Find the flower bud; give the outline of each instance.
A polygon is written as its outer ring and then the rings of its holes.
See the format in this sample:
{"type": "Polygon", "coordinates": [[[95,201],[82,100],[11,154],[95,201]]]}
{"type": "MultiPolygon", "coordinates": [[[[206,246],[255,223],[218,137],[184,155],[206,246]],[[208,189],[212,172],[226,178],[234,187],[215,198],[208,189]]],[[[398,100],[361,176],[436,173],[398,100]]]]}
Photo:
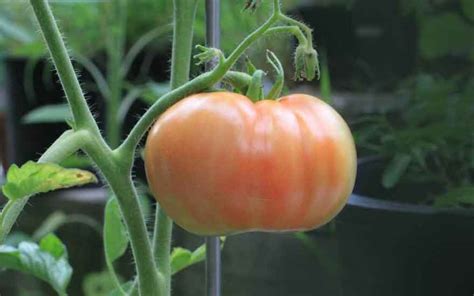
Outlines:
{"type": "Polygon", "coordinates": [[[299,45],[296,50],[295,55],[295,66],[296,70],[295,77],[296,80],[302,80],[307,79],[305,80],[309,81],[313,80],[317,76],[319,80],[320,73],[318,55],[317,51],[313,48],[303,45],[299,45]]]}

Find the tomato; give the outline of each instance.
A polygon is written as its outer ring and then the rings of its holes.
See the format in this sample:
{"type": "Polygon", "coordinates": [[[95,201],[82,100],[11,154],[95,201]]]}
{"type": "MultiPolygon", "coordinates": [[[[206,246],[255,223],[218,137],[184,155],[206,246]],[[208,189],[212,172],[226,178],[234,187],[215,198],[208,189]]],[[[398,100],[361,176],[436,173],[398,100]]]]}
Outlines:
{"type": "Polygon", "coordinates": [[[344,206],[353,188],[356,171],[356,154],[352,135],[346,123],[334,109],[319,99],[308,95],[296,94],[281,98],[277,101],[265,100],[254,103],[244,96],[226,92],[196,94],[186,98],[174,105],[159,117],[149,133],[145,150],[145,163],[147,176],[152,192],[165,211],[178,225],[191,232],[203,235],[217,235],[251,231],[285,231],[313,229],[331,220],[344,206]]]}

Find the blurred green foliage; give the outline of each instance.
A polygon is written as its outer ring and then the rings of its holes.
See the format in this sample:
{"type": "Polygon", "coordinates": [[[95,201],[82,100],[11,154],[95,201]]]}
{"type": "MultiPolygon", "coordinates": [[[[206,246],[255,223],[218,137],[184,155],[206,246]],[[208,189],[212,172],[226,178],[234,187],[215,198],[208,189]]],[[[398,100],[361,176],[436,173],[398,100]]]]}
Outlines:
{"type": "Polygon", "coordinates": [[[474,205],[474,22],[474,1],[468,0],[447,1],[401,0],[402,6],[407,13],[413,13],[419,28],[417,72],[400,84],[399,93],[406,101],[403,111],[390,114],[368,116],[361,119],[356,131],[356,139],[360,148],[368,153],[380,155],[389,160],[381,181],[386,188],[392,188],[401,183],[419,183],[428,185],[441,186],[442,190],[432,195],[428,201],[440,206],[474,205]]]}
{"type": "MultiPolygon", "coordinates": [[[[104,6],[108,0],[56,0],[51,2],[53,10],[59,22],[61,29],[65,36],[70,49],[83,55],[90,56],[105,48],[106,33],[108,34],[107,25],[103,17],[104,11],[104,6]]],[[[17,56],[39,56],[44,54],[45,49],[35,26],[34,19],[26,1],[22,0],[12,0],[3,3],[0,12],[0,53],[17,56]]],[[[271,3],[267,1],[254,13],[242,12],[245,0],[237,1],[222,1],[222,17],[221,22],[223,26],[222,37],[222,46],[224,51],[228,51],[257,26],[264,21],[271,11],[271,3]]],[[[166,0],[159,1],[153,0],[134,0],[128,2],[127,43],[132,44],[142,35],[154,28],[168,24],[172,21],[173,7],[172,1],[166,0]]],[[[205,19],[204,0],[199,8],[195,27],[196,37],[196,42],[203,43],[205,38],[205,19]]],[[[293,8],[301,1],[297,0],[288,0],[283,3],[285,9],[293,8]]],[[[170,44],[170,40],[157,40],[153,45],[161,48],[170,44]]]]}

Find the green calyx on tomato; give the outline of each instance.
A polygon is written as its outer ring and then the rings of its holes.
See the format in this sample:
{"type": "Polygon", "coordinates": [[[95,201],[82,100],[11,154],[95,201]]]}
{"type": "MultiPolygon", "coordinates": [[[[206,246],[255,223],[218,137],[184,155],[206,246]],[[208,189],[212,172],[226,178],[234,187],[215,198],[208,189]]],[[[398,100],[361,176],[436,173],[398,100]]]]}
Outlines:
{"type": "Polygon", "coordinates": [[[149,133],[145,150],[145,161],[147,176],[153,194],[169,216],[179,225],[190,232],[203,235],[218,235],[252,231],[290,231],[314,229],[331,220],[344,206],[353,188],[356,171],[356,151],[351,133],[346,123],[333,108],[315,97],[299,94],[290,95],[276,100],[264,100],[254,103],[245,96],[228,92],[213,92],[193,95],[182,100],[166,111],[156,122],[149,133]]]}

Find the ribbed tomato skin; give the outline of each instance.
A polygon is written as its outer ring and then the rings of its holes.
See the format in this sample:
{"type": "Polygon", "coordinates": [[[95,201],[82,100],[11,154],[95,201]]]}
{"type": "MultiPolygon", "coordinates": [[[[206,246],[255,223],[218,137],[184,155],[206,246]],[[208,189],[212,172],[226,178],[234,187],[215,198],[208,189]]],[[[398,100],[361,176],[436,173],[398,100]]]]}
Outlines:
{"type": "Polygon", "coordinates": [[[154,196],[167,213],[178,225],[191,232],[202,235],[218,235],[252,231],[285,231],[314,229],[332,219],[343,207],[353,188],[356,172],[356,151],[351,133],[346,123],[333,108],[315,97],[299,94],[291,95],[275,101],[265,100],[254,103],[244,96],[226,92],[196,94],[184,99],[170,108],[157,120],[149,133],[145,149],[145,161],[147,177],[154,196]]]}

